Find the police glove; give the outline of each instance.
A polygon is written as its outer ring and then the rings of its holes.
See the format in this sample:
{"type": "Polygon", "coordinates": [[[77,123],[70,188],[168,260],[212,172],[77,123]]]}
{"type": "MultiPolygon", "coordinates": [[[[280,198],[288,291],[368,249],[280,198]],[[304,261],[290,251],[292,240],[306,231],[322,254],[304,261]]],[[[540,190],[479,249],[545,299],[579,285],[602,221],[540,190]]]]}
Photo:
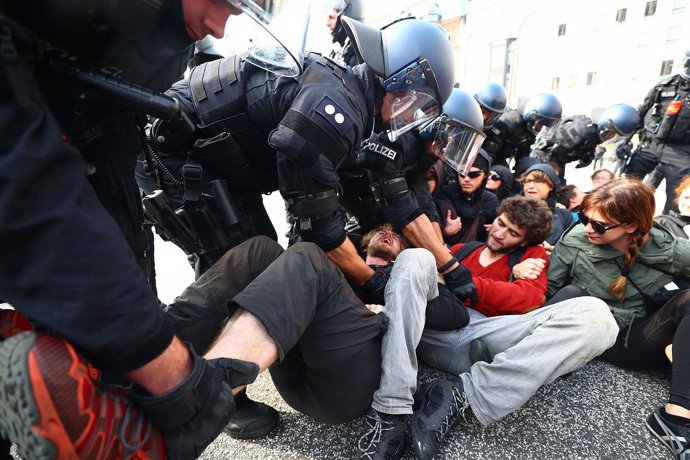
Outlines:
{"type": "Polygon", "coordinates": [[[626,161],[630,156],[632,153],[632,148],[631,146],[628,142],[624,142],[616,146],[615,153],[619,160],[626,161]]]}
{"type": "Polygon", "coordinates": [[[199,457],[204,449],[219,435],[237,410],[231,388],[252,383],[259,373],[259,366],[251,362],[226,358],[207,360],[197,355],[190,345],[189,350],[192,361],[192,371],[186,379],[172,390],[161,395],[150,395],[144,390],[135,386],[132,392],[133,397],[149,420],[158,428],[163,431],[168,457],[173,460],[190,460],[199,457]]]}
{"type": "Polygon", "coordinates": [[[393,265],[393,262],[389,262],[386,266],[371,266],[375,273],[361,286],[355,290],[359,298],[366,304],[372,304],[385,305],[385,289],[391,273],[393,265]]]}
{"type": "Polygon", "coordinates": [[[476,287],[473,282],[471,272],[465,267],[462,264],[458,263],[456,268],[443,275],[445,280],[446,286],[462,301],[469,300],[472,307],[476,306],[478,298],[477,295],[476,287]]]}

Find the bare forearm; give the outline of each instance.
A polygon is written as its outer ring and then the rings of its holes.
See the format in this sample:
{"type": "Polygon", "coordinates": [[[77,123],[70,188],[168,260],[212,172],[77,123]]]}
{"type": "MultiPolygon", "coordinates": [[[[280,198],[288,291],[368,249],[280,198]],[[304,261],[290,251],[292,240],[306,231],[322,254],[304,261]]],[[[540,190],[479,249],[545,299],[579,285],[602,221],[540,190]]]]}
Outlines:
{"type": "Polygon", "coordinates": [[[356,285],[362,285],[374,274],[373,270],[369,267],[359,255],[353,243],[347,238],[342,245],[330,251],[326,252],[327,257],[341,270],[348,280],[352,281],[356,285]]]}
{"type": "MultiPolygon", "coordinates": [[[[435,257],[437,267],[441,267],[451,260],[451,256],[447,249],[439,238],[436,230],[426,215],[420,215],[403,229],[404,236],[416,247],[424,248],[430,251],[435,257]]],[[[438,231],[440,232],[440,228],[437,224],[438,231]]]]}

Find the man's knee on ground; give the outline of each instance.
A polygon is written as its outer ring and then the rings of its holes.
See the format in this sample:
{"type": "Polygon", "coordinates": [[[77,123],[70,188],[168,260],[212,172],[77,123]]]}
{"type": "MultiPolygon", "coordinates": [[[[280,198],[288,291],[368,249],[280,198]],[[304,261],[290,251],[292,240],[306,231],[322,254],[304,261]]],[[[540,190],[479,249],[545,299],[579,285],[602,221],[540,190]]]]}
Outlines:
{"type": "Polygon", "coordinates": [[[619,327],[608,306],[603,300],[593,297],[583,297],[572,300],[578,302],[577,314],[581,317],[580,325],[583,332],[592,338],[586,341],[594,348],[600,349],[602,352],[612,346],[615,342],[619,331],[619,327]]]}

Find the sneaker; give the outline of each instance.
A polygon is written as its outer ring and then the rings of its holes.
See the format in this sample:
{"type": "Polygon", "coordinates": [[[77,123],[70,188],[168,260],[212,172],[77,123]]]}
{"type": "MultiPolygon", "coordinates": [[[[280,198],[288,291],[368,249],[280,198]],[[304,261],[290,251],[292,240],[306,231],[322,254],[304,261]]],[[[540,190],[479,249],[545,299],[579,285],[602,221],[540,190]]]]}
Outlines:
{"type": "Polygon", "coordinates": [[[677,425],[666,420],[662,414],[662,408],[658,407],[653,413],[649,415],[646,421],[646,425],[650,432],[669,449],[677,460],[690,460],[690,422],[684,426],[677,425]]]}
{"type": "Polygon", "coordinates": [[[22,458],[43,459],[77,458],[82,459],[162,459],[167,458],[163,435],[146,420],[138,406],[134,405],[122,388],[99,384],[91,379],[86,368],[71,345],[63,339],[37,332],[22,332],[0,342],[0,430],[18,446],[18,453],[22,458]]]}
{"type": "Polygon", "coordinates": [[[244,390],[235,395],[236,410],[229,422],[224,429],[229,436],[236,439],[255,439],[266,435],[272,431],[279,423],[279,414],[275,409],[263,403],[251,400],[247,396],[244,390]]]}
{"type": "Polygon", "coordinates": [[[455,424],[470,405],[464,392],[463,384],[461,378],[457,377],[451,380],[440,380],[422,385],[415,396],[418,402],[418,408],[412,416],[410,424],[411,437],[419,459],[431,459],[435,457],[442,439],[455,424]]]}
{"type": "Polygon", "coordinates": [[[20,332],[33,330],[33,327],[25,316],[19,312],[13,309],[0,309],[0,339],[8,338],[20,332]]]}
{"type": "Polygon", "coordinates": [[[395,415],[380,413],[371,407],[365,417],[364,425],[357,444],[357,450],[358,458],[369,460],[397,460],[402,457],[405,447],[405,441],[406,423],[408,416],[404,415],[395,415]]]}

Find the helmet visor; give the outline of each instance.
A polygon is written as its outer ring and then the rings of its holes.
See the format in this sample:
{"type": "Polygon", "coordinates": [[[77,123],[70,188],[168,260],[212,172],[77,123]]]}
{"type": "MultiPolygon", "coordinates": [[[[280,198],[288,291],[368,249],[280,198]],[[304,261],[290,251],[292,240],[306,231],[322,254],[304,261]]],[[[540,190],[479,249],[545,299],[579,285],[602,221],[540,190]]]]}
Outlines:
{"type": "Polygon", "coordinates": [[[435,122],[434,129],[436,134],[431,148],[433,153],[460,174],[466,174],[472,165],[486,136],[485,134],[461,122],[449,118],[444,115],[435,122]]]}
{"type": "Polygon", "coordinates": [[[527,118],[526,125],[527,129],[536,135],[540,135],[547,139],[551,139],[556,130],[560,120],[555,118],[551,118],[543,117],[533,115],[527,118]]]}
{"type": "Polygon", "coordinates": [[[481,110],[482,112],[484,129],[489,129],[493,127],[495,123],[500,117],[503,114],[500,112],[495,112],[481,105],[481,110]]]}
{"type": "Polygon", "coordinates": [[[416,127],[424,127],[439,116],[442,104],[437,89],[438,87],[433,72],[425,59],[418,63],[403,69],[383,82],[386,94],[384,98],[381,110],[383,121],[389,124],[388,138],[394,142],[398,137],[416,127]]]}
{"type": "Polygon", "coordinates": [[[288,0],[280,2],[273,2],[242,0],[226,0],[246,14],[230,16],[226,24],[226,36],[223,40],[225,46],[254,65],[279,75],[291,77],[299,75],[303,68],[304,52],[310,16],[311,1],[297,0],[288,0]],[[269,8],[263,8],[264,3],[268,4],[269,8]]]}
{"type": "Polygon", "coordinates": [[[613,122],[610,119],[603,122],[597,123],[598,129],[598,135],[600,139],[600,144],[608,144],[615,143],[627,137],[619,131],[613,122]]]}

